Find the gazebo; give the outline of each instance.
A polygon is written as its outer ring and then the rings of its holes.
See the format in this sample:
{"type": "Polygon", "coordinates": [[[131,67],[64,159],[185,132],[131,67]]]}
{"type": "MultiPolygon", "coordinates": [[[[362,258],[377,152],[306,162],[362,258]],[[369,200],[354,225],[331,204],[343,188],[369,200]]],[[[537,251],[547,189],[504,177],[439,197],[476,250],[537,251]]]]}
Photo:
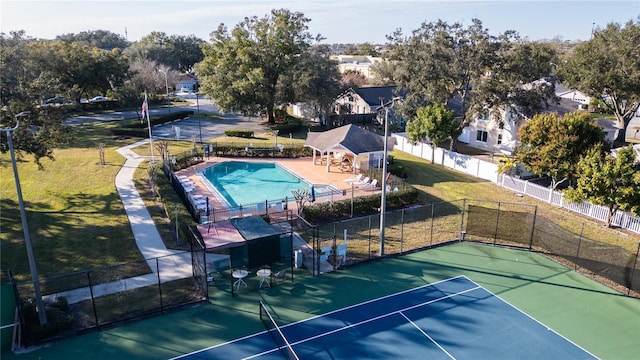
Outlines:
{"type": "MultiPolygon", "coordinates": [[[[304,146],[309,147],[313,149],[313,164],[318,164],[318,160],[317,155],[320,155],[320,164],[325,164],[328,173],[332,165],[339,167],[341,171],[350,171],[355,172],[361,166],[367,168],[373,164],[379,164],[384,157],[384,137],[368,130],[352,124],[348,124],[337,128],[322,132],[309,132],[304,146]]],[[[392,151],[395,144],[395,138],[389,137],[387,141],[388,152],[392,151]]]]}

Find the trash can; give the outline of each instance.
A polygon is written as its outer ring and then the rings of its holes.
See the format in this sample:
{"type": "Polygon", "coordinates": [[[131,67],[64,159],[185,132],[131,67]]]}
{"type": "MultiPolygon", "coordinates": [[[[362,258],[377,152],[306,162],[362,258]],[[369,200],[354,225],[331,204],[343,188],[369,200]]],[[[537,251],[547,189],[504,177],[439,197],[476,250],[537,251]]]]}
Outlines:
{"type": "Polygon", "coordinates": [[[303,255],[302,250],[298,249],[299,250],[295,250],[294,255],[294,260],[295,266],[296,268],[300,268],[302,267],[303,259],[303,255]]]}

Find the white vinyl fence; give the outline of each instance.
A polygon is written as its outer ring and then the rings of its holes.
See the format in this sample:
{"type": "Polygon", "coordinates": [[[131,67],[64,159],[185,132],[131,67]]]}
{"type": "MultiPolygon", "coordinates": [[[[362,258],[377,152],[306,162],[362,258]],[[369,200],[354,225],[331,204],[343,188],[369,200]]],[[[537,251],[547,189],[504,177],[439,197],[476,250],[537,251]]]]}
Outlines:
{"type": "MultiPolygon", "coordinates": [[[[485,161],[440,148],[433,149],[431,145],[423,143],[411,144],[407,138],[399,134],[392,134],[396,139],[395,149],[402,151],[432,162],[433,155],[433,163],[447,167],[482,179],[491,181],[501,186],[555,205],[601,221],[607,222],[609,208],[585,202],[578,204],[564,200],[563,194],[558,191],[553,191],[549,188],[532,183],[506,175],[499,175],[497,164],[485,161]]],[[[640,218],[618,210],[612,218],[612,225],[640,234],[640,218]]]]}

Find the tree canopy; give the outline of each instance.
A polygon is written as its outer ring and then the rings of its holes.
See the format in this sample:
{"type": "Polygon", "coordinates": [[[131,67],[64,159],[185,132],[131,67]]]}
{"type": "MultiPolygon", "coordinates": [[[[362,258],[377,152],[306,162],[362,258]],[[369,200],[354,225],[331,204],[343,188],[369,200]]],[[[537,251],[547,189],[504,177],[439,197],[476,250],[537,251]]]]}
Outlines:
{"type": "Polygon", "coordinates": [[[330,59],[330,49],[325,45],[313,45],[306,51],[301,54],[299,61],[289,72],[285,74],[283,81],[280,81],[278,92],[284,94],[284,98],[291,99],[296,102],[303,102],[312,106],[315,110],[314,117],[321,119],[323,124],[326,118],[329,114],[333,100],[341,91],[340,82],[341,77],[337,67],[337,63],[330,59]]]}
{"type": "Polygon", "coordinates": [[[313,37],[307,30],[309,21],[302,13],[282,9],[272,10],[270,14],[262,18],[254,17],[246,18],[230,32],[223,23],[211,35],[211,41],[203,46],[205,58],[196,69],[201,82],[201,89],[214,100],[223,111],[239,111],[250,114],[266,114],[270,124],[275,123],[274,110],[275,104],[289,101],[288,94],[279,91],[278,83],[283,75],[292,70],[302,54],[309,48],[313,37]]]}
{"type": "Polygon", "coordinates": [[[580,202],[587,200],[595,204],[608,207],[609,211],[606,225],[610,227],[613,216],[617,210],[629,211],[640,216],[640,163],[635,160],[635,155],[631,146],[626,147],[619,151],[617,156],[613,156],[604,152],[602,147],[593,147],[578,164],[578,171],[580,175],[575,186],[568,189],[564,194],[569,201],[580,202]]]}
{"type": "MultiPolygon", "coordinates": [[[[489,108],[510,106],[518,110],[525,116],[531,116],[543,107],[545,103],[555,99],[552,82],[541,82],[525,86],[550,75],[551,63],[555,58],[555,52],[549,45],[523,42],[515,31],[508,31],[499,36],[491,36],[478,19],[473,19],[472,24],[465,28],[459,23],[449,24],[441,20],[423,24],[409,36],[405,36],[400,29],[387,37],[390,43],[383,57],[394,66],[382,63],[374,65],[374,70],[384,81],[394,83],[404,88],[407,94],[403,111],[406,118],[413,118],[417,108],[437,102],[447,104],[456,97],[461,105],[460,130],[473,120],[475,115],[489,108]]],[[[451,149],[455,148],[457,138],[451,138],[451,149]]]]}
{"type": "MultiPolygon", "coordinates": [[[[436,103],[436,104],[418,108],[416,114],[415,118],[409,121],[406,126],[406,130],[409,140],[414,144],[429,138],[433,144],[432,149],[433,151],[437,145],[452,138],[460,135],[459,125],[455,118],[455,112],[447,108],[444,103],[436,103]]],[[[434,162],[432,150],[432,163],[434,162]]]]}
{"type": "MultiPolygon", "coordinates": [[[[564,84],[572,88],[579,90],[596,99],[617,117],[618,127],[626,129],[634,113],[640,104],[640,45],[640,16],[634,21],[630,20],[625,24],[610,23],[605,28],[594,31],[592,39],[576,47],[568,61],[560,66],[558,74],[564,84]]],[[[624,131],[620,131],[620,140],[624,140],[624,131]]]]}
{"type": "Polygon", "coordinates": [[[184,73],[191,72],[194,66],[203,59],[204,55],[202,50],[202,46],[205,42],[194,35],[187,36],[169,35],[163,32],[158,32],[154,31],[126,49],[126,53],[132,61],[151,61],[159,64],[163,64],[173,70],[184,73]]]}
{"type": "Polygon", "coordinates": [[[105,50],[112,50],[116,48],[124,49],[129,46],[129,42],[121,35],[105,30],[92,30],[88,31],[84,31],[77,34],[71,33],[57,36],[56,39],[70,43],[76,42],[87,46],[99,48],[105,50]]]}
{"type": "Polygon", "coordinates": [[[537,114],[519,130],[520,145],[515,152],[515,159],[538,176],[548,176],[552,179],[550,187],[554,189],[560,184],[571,179],[575,179],[578,173],[576,166],[580,159],[595,145],[604,143],[604,131],[589,118],[588,114],[577,111],[561,116],[556,113],[537,114]]]}

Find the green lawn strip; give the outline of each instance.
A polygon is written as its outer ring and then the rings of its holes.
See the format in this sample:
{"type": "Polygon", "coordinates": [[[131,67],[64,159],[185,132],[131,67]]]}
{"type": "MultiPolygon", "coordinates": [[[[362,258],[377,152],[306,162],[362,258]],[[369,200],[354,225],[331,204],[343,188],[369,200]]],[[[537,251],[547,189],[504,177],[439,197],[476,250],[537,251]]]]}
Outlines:
{"type": "MultiPolygon", "coordinates": [[[[534,205],[538,207],[537,216],[543,217],[570,230],[575,234],[581,234],[585,237],[625,248],[629,251],[635,253],[640,236],[614,229],[608,229],[600,222],[579,215],[527,196],[515,196],[515,192],[508,190],[497,185],[438,165],[432,165],[428,161],[400,151],[393,151],[394,161],[405,167],[409,175],[408,182],[422,191],[422,202],[427,203],[434,201],[450,201],[461,199],[483,200],[513,204],[523,204],[534,205]]],[[[537,229],[544,224],[536,224],[537,229]]]]}
{"type": "MultiPolygon", "coordinates": [[[[44,169],[40,170],[26,155],[18,168],[27,217],[39,274],[41,278],[136,260],[140,258],[127,218],[115,186],[115,177],[125,159],[110,146],[105,149],[106,165],[100,165],[97,146],[93,148],[72,147],[54,151],[55,161],[43,160],[44,169]]],[[[1,212],[2,230],[0,237],[2,246],[1,259],[3,270],[12,270],[17,280],[29,280],[30,276],[13,174],[10,168],[4,167],[1,179],[1,212]]],[[[86,135],[96,140],[116,144],[106,133],[92,131],[90,127],[86,135]]],[[[7,154],[3,154],[3,164],[9,165],[7,154]]],[[[86,134],[78,133],[79,138],[86,134]]]]}

